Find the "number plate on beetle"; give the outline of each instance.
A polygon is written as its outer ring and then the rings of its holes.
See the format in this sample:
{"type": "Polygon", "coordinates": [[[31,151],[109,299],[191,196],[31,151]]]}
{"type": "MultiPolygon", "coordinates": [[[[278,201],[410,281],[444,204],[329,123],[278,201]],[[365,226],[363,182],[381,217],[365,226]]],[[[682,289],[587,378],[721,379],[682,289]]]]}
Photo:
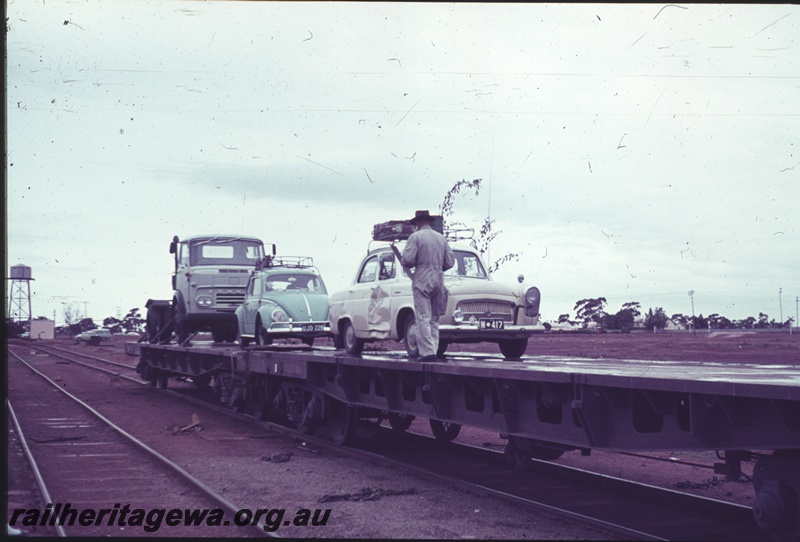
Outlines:
{"type": "Polygon", "coordinates": [[[322,332],[326,330],[324,324],[302,324],[300,329],[304,332],[322,332]]]}
{"type": "Polygon", "coordinates": [[[500,330],[504,329],[504,321],[501,319],[479,319],[479,329],[489,329],[500,330]]]}

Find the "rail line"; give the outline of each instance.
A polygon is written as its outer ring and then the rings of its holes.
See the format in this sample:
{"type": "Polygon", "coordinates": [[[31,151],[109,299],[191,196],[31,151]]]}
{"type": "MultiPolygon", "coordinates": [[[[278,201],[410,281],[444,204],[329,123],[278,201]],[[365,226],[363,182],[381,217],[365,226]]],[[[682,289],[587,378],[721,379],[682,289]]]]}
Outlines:
{"type": "MultiPolygon", "coordinates": [[[[33,428],[40,436],[37,448],[39,459],[30,461],[43,488],[42,497],[50,504],[57,502],[96,509],[115,503],[137,501],[137,507],[152,510],[174,508],[177,501],[165,504],[163,495],[158,492],[159,485],[168,489],[170,495],[184,495],[187,490],[192,492],[182,499],[196,509],[208,509],[208,503],[233,515],[241,509],[216,492],[171,460],[117,425],[91,406],[74,395],[12,351],[8,350],[10,355],[39,378],[38,384],[31,379],[24,380],[29,399],[21,398],[16,407],[28,429],[33,428]],[[58,390],[58,394],[49,393],[46,405],[39,397],[48,391],[58,390]],[[48,479],[52,490],[46,490],[44,479],[48,479]],[[80,428],[80,436],[74,433],[80,428]]],[[[112,521],[83,525],[80,519],[76,532],[67,533],[55,518],[55,508],[49,523],[45,520],[45,526],[55,526],[60,536],[94,535],[119,535],[121,525],[112,521]]],[[[249,525],[246,529],[221,526],[216,529],[222,536],[228,530],[230,536],[275,536],[258,525],[249,525]]],[[[18,435],[25,449],[32,449],[19,427],[18,435]]],[[[23,375],[10,366],[16,379],[24,379],[23,375]]]]}
{"type": "MultiPolygon", "coordinates": [[[[462,444],[450,443],[446,446],[429,437],[408,432],[402,433],[362,422],[362,428],[371,426],[378,431],[361,431],[357,449],[333,446],[327,441],[303,435],[305,441],[319,448],[329,448],[358,457],[376,458],[429,477],[433,476],[472,492],[494,495],[549,515],[559,517],[608,531],[627,539],[660,540],[700,538],[708,540],[768,540],[767,535],[754,524],[751,508],[641,484],[542,461],[532,460],[524,473],[510,470],[502,453],[462,444]]],[[[163,390],[222,413],[289,433],[294,431],[269,422],[258,421],[185,393],[163,390]]],[[[65,353],[125,367],[133,371],[132,366],[72,351],[49,352],[67,359],[65,353]]],[[[91,364],[69,359],[90,368],[109,371],[91,364]]],[[[141,379],[124,377],[141,384],[141,379]]]]}

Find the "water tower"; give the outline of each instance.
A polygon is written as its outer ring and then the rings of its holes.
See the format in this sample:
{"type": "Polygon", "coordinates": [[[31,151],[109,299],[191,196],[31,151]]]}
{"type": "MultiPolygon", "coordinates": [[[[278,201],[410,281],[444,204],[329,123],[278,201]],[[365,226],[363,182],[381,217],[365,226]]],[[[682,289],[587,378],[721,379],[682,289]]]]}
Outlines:
{"type": "Polygon", "coordinates": [[[14,321],[18,322],[27,321],[30,325],[31,314],[30,281],[35,280],[32,279],[31,268],[21,264],[10,267],[10,275],[9,279],[11,282],[9,291],[8,318],[14,321]]]}

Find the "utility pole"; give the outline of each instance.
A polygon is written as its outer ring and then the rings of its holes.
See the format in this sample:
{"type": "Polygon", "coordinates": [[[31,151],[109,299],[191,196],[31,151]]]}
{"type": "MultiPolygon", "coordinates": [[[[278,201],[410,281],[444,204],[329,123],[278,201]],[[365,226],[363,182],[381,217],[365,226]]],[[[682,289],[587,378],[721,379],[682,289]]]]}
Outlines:
{"type": "Polygon", "coordinates": [[[779,298],[780,318],[780,324],[781,328],[783,327],[783,323],[782,302],[782,287],[780,287],[779,290],[779,298]]]}
{"type": "Polygon", "coordinates": [[[796,296],[796,310],[795,327],[796,327],[800,326],[800,322],[798,320],[798,306],[800,303],[800,296],[796,296]]]}
{"type": "Polygon", "coordinates": [[[695,325],[694,327],[695,322],[694,305],[693,300],[693,296],[695,292],[694,290],[690,290],[688,293],[691,299],[692,314],[691,325],[692,332],[694,335],[695,329],[695,325]]]}

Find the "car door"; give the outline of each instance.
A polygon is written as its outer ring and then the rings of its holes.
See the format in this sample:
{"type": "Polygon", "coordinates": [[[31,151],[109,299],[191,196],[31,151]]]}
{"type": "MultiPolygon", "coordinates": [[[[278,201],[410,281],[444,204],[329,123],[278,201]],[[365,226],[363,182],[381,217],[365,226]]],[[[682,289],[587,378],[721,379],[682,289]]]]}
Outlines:
{"type": "Polygon", "coordinates": [[[262,288],[262,278],[260,274],[256,274],[250,277],[247,288],[243,305],[244,327],[244,332],[248,335],[255,332],[255,321],[258,310],[261,304],[262,288]]]}
{"type": "Polygon", "coordinates": [[[397,339],[399,331],[396,326],[399,311],[405,307],[413,307],[413,302],[410,278],[403,269],[399,261],[390,250],[379,254],[379,267],[378,288],[373,290],[373,297],[376,301],[382,299],[382,303],[376,303],[375,309],[380,329],[390,334],[390,338],[397,339]]]}
{"type": "Polygon", "coordinates": [[[350,315],[351,320],[353,327],[357,334],[364,336],[370,331],[370,327],[369,321],[370,299],[377,282],[378,270],[378,259],[377,255],[371,255],[363,262],[355,283],[348,289],[347,302],[345,313],[350,315]]]}

